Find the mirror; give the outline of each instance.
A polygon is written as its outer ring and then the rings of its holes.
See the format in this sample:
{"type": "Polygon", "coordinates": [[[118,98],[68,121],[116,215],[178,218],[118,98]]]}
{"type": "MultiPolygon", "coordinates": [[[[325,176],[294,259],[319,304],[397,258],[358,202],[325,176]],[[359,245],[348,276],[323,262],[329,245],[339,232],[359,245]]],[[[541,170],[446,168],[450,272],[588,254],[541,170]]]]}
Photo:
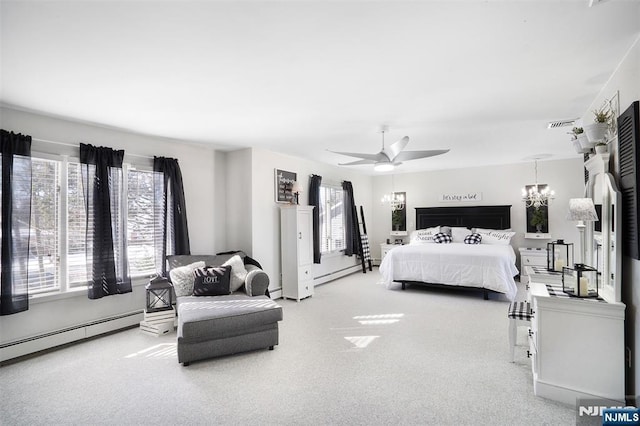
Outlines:
{"type": "Polygon", "coordinates": [[[399,236],[403,236],[407,235],[406,205],[406,192],[393,192],[392,194],[393,200],[397,201],[394,205],[392,202],[392,211],[391,215],[392,227],[391,235],[399,236]]]}
{"type": "Polygon", "coordinates": [[[616,225],[620,223],[621,195],[617,188],[614,178],[608,171],[608,153],[605,157],[596,156],[592,158],[585,164],[590,172],[590,176],[585,191],[587,196],[593,198],[599,220],[587,227],[587,234],[585,251],[586,255],[585,263],[598,269],[598,282],[599,292],[604,299],[610,302],[621,302],[621,253],[617,243],[620,241],[619,232],[616,225]]]}

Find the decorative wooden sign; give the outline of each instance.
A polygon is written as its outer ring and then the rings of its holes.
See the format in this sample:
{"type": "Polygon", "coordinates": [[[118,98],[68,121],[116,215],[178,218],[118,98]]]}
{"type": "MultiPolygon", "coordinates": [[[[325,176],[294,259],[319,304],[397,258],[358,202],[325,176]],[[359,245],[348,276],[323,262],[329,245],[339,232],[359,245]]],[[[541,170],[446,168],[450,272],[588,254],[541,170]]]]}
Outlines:
{"type": "Polygon", "coordinates": [[[482,200],[482,192],[467,192],[463,193],[455,193],[441,194],[439,201],[442,202],[476,202],[482,200]]]}
{"type": "Polygon", "coordinates": [[[297,178],[297,173],[276,169],[275,170],[275,201],[279,203],[292,203],[293,198],[294,196],[291,190],[293,185],[297,178]]]}

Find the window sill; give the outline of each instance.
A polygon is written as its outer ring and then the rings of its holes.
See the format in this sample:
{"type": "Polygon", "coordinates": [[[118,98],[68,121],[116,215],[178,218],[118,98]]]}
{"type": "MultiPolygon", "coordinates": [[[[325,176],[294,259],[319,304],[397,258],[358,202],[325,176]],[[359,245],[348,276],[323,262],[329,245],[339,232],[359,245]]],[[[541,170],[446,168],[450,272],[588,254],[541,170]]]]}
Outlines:
{"type": "MultiPolygon", "coordinates": [[[[76,287],[63,292],[48,292],[30,295],[29,296],[29,304],[37,304],[50,302],[60,300],[82,297],[87,298],[87,286],[76,287]]],[[[145,286],[149,281],[149,277],[134,277],[132,280],[132,287],[136,287],[145,286]]]]}

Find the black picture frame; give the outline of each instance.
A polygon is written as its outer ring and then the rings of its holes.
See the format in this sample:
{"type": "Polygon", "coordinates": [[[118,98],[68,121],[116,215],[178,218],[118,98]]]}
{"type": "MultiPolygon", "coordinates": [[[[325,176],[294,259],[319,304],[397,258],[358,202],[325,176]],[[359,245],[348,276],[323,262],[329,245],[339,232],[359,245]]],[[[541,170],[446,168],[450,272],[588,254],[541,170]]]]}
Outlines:
{"type": "Polygon", "coordinates": [[[297,178],[297,174],[295,172],[291,172],[279,169],[275,169],[275,201],[278,203],[285,203],[289,204],[293,203],[294,195],[292,192],[292,185],[296,182],[297,178]]]}

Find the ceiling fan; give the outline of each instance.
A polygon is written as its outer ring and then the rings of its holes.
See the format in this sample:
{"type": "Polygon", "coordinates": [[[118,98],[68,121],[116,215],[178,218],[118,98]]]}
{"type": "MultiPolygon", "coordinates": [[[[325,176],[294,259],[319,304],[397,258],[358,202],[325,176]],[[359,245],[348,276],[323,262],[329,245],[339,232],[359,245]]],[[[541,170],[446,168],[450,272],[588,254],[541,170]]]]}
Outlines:
{"type": "Polygon", "coordinates": [[[401,165],[403,161],[407,161],[435,156],[447,153],[450,149],[442,150],[431,150],[409,151],[403,151],[409,141],[408,135],[385,148],[384,135],[387,130],[382,128],[382,149],[378,154],[373,154],[329,151],[335,153],[362,159],[346,163],[339,163],[339,165],[347,166],[354,165],[363,165],[374,164],[374,170],[380,172],[393,170],[396,166],[401,165]]]}

